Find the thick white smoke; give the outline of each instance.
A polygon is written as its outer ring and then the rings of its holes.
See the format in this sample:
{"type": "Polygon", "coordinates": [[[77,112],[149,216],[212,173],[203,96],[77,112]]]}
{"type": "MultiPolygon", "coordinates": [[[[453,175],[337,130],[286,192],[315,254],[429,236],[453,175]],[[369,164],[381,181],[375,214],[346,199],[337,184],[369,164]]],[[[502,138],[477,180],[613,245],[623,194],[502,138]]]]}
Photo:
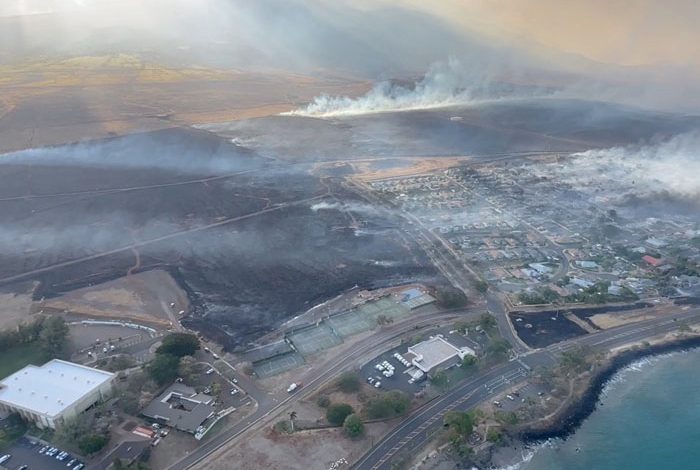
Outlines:
{"type": "Polygon", "coordinates": [[[307,106],[282,114],[287,115],[315,117],[337,117],[389,112],[431,109],[465,105],[502,98],[513,94],[513,90],[507,90],[490,79],[467,68],[457,59],[450,59],[446,62],[439,62],[432,65],[422,79],[410,86],[404,86],[385,81],[378,84],[364,96],[355,99],[348,97],[336,97],[322,94],[307,106]]]}
{"type": "Polygon", "coordinates": [[[594,186],[603,178],[624,185],[632,187],[641,194],[650,194],[664,192],[686,199],[700,200],[700,130],[676,136],[655,144],[633,147],[619,147],[583,152],[575,155],[575,159],[568,164],[558,167],[555,176],[577,187],[594,186]]]}
{"type": "Polygon", "coordinates": [[[352,202],[343,202],[345,203],[334,202],[330,203],[323,200],[322,202],[314,204],[309,208],[315,212],[322,210],[333,210],[343,212],[351,212],[368,215],[369,216],[385,216],[387,212],[382,209],[368,204],[352,202]]]}

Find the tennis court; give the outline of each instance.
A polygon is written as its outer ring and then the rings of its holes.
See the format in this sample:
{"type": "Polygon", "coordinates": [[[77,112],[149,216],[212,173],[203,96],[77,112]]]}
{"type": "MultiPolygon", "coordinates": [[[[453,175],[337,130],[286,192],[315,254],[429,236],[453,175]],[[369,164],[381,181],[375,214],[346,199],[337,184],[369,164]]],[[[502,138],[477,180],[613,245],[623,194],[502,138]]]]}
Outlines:
{"type": "Polygon", "coordinates": [[[327,320],[333,330],[343,337],[349,336],[372,329],[376,324],[376,320],[373,321],[368,315],[364,315],[360,311],[352,310],[352,311],[342,314],[332,316],[327,320]]]}
{"type": "Polygon", "coordinates": [[[297,330],[287,334],[287,338],[291,341],[297,351],[303,355],[310,355],[322,350],[330,348],[343,342],[339,337],[335,335],[329,326],[322,323],[321,324],[312,326],[297,330]]]}
{"type": "Polygon", "coordinates": [[[302,356],[294,351],[286,354],[276,356],[253,363],[253,368],[258,378],[266,378],[291,370],[304,364],[304,360],[302,356]]]}

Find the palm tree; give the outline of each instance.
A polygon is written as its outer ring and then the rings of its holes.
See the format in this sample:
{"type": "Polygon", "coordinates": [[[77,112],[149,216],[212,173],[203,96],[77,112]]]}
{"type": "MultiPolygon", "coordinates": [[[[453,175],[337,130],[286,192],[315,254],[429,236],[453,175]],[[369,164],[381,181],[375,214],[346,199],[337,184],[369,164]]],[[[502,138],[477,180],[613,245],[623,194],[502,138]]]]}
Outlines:
{"type": "Polygon", "coordinates": [[[293,411],[289,414],[291,425],[291,429],[293,433],[294,431],[294,420],[296,419],[297,415],[298,414],[294,411],[293,411]]]}

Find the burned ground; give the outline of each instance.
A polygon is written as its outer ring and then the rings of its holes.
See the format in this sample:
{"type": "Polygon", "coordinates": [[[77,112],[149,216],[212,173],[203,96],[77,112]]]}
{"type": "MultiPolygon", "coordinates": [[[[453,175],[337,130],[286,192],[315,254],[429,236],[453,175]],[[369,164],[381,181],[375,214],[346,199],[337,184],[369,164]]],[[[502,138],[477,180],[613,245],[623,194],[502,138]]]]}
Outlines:
{"type": "MultiPolygon", "coordinates": [[[[0,285],[40,280],[35,297],[48,297],[155,267],[169,271],[188,293],[194,312],[189,323],[232,348],[242,345],[309,307],[356,285],[369,288],[413,282],[439,283],[444,281],[419,248],[403,238],[402,220],[397,214],[369,205],[344,185],[345,176],[363,166],[362,158],[392,156],[392,168],[405,156],[489,155],[558,149],[568,150],[610,143],[613,128],[617,145],[637,141],[641,135],[684,130],[693,119],[663,117],[639,111],[601,108],[596,105],[554,100],[543,104],[522,103],[374,115],[330,120],[279,116],[211,127],[220,136],[203,130],[171,129],[58,147],[40,148],[3,155],[0,164],[0,285]]],[[[373,162],[378,170],[389,162],[373,162]]]]}
{"type": "Polygon", "coordinates": [[[122,167],[100,161],[95,154],[102,152],[101,158],[113,157],[121,142],[96,143],[87,146],[85,164],[70,160],[61,165],[61,152],[75,152],[75,145],[51,150],[52,165],[20,162],[17,155],[8,160],[0,175],[2,190],[2,277],[6,283],[30,279],[41,281],[35,297],[49,297],[135,272],[157,268],[169,270],[189,293],[194,309],[192,324],[234,347],[265,332],[291,316],[352,286],[376,287],[416,281],[440,282],[439,276],[427,261],[411,253],[399,236],[400,218],[368,208],[337,179],[311,175],[306,165],[278,165],[258,157],[216,137],[187,131],[184,136],[168,132],[137,139],[140,152],[146,142],[151,146],[143,158],[152,155],[149,165],[132,156],[122,167]],[[169,155],[196,157],[198,140],[202,141],[199,151],[201,174],[191,162],[176,165],[169,155]],[[178,152],[180,137],[190,142],[178,152]]]}

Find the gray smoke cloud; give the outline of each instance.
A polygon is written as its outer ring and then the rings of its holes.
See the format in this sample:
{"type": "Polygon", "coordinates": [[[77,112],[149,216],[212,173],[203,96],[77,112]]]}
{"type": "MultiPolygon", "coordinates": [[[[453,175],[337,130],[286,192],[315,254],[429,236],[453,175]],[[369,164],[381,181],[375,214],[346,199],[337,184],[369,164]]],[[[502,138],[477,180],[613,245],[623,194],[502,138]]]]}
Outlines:
{"type": "Polygon", "coordinates": [[[541,175],[555,178],[576,188],[595,192],[595,188],[604,183],[610,184],[622,191],[631,191],[642,197],[663,193],[680,199],[700,202],[700,132],[696,131],[678,135],[669,139],[644,145],[640,145],[593,150],[575,154],[565,163],[547,166],[541,175]]]}
{"type": "Polygon", "coordinates": [[[262,162],[254,157],[243,148],[211,140],[210,145],[201,145],[196,138],[188,139],[186,134],[171,133],[164,131],[153,134],[136,134],[104,141],[94,141],[68,145],[30,149],[0,155],[0,168],[5,165],[28,164],[60,165],[105,168],[156,168],[184,173],[203,175],[238,172],[259,168],[262,162]]]}
{"type": "Polygon", "coordinates": [[[546,94],[546,90],[518,89],[500,83],[479,70],[473,70],[456,58],[451,58],[446,61],[433,63],[421,79],[409,85],[396,84],[389,81],[382,81],[370,90],[366,95],[356,98],[322,95],[306,106],[282,115],[316,117],[337,117],[389,112],[431,109],[467,105],[520,97],[532,97],[546,94]]]}

